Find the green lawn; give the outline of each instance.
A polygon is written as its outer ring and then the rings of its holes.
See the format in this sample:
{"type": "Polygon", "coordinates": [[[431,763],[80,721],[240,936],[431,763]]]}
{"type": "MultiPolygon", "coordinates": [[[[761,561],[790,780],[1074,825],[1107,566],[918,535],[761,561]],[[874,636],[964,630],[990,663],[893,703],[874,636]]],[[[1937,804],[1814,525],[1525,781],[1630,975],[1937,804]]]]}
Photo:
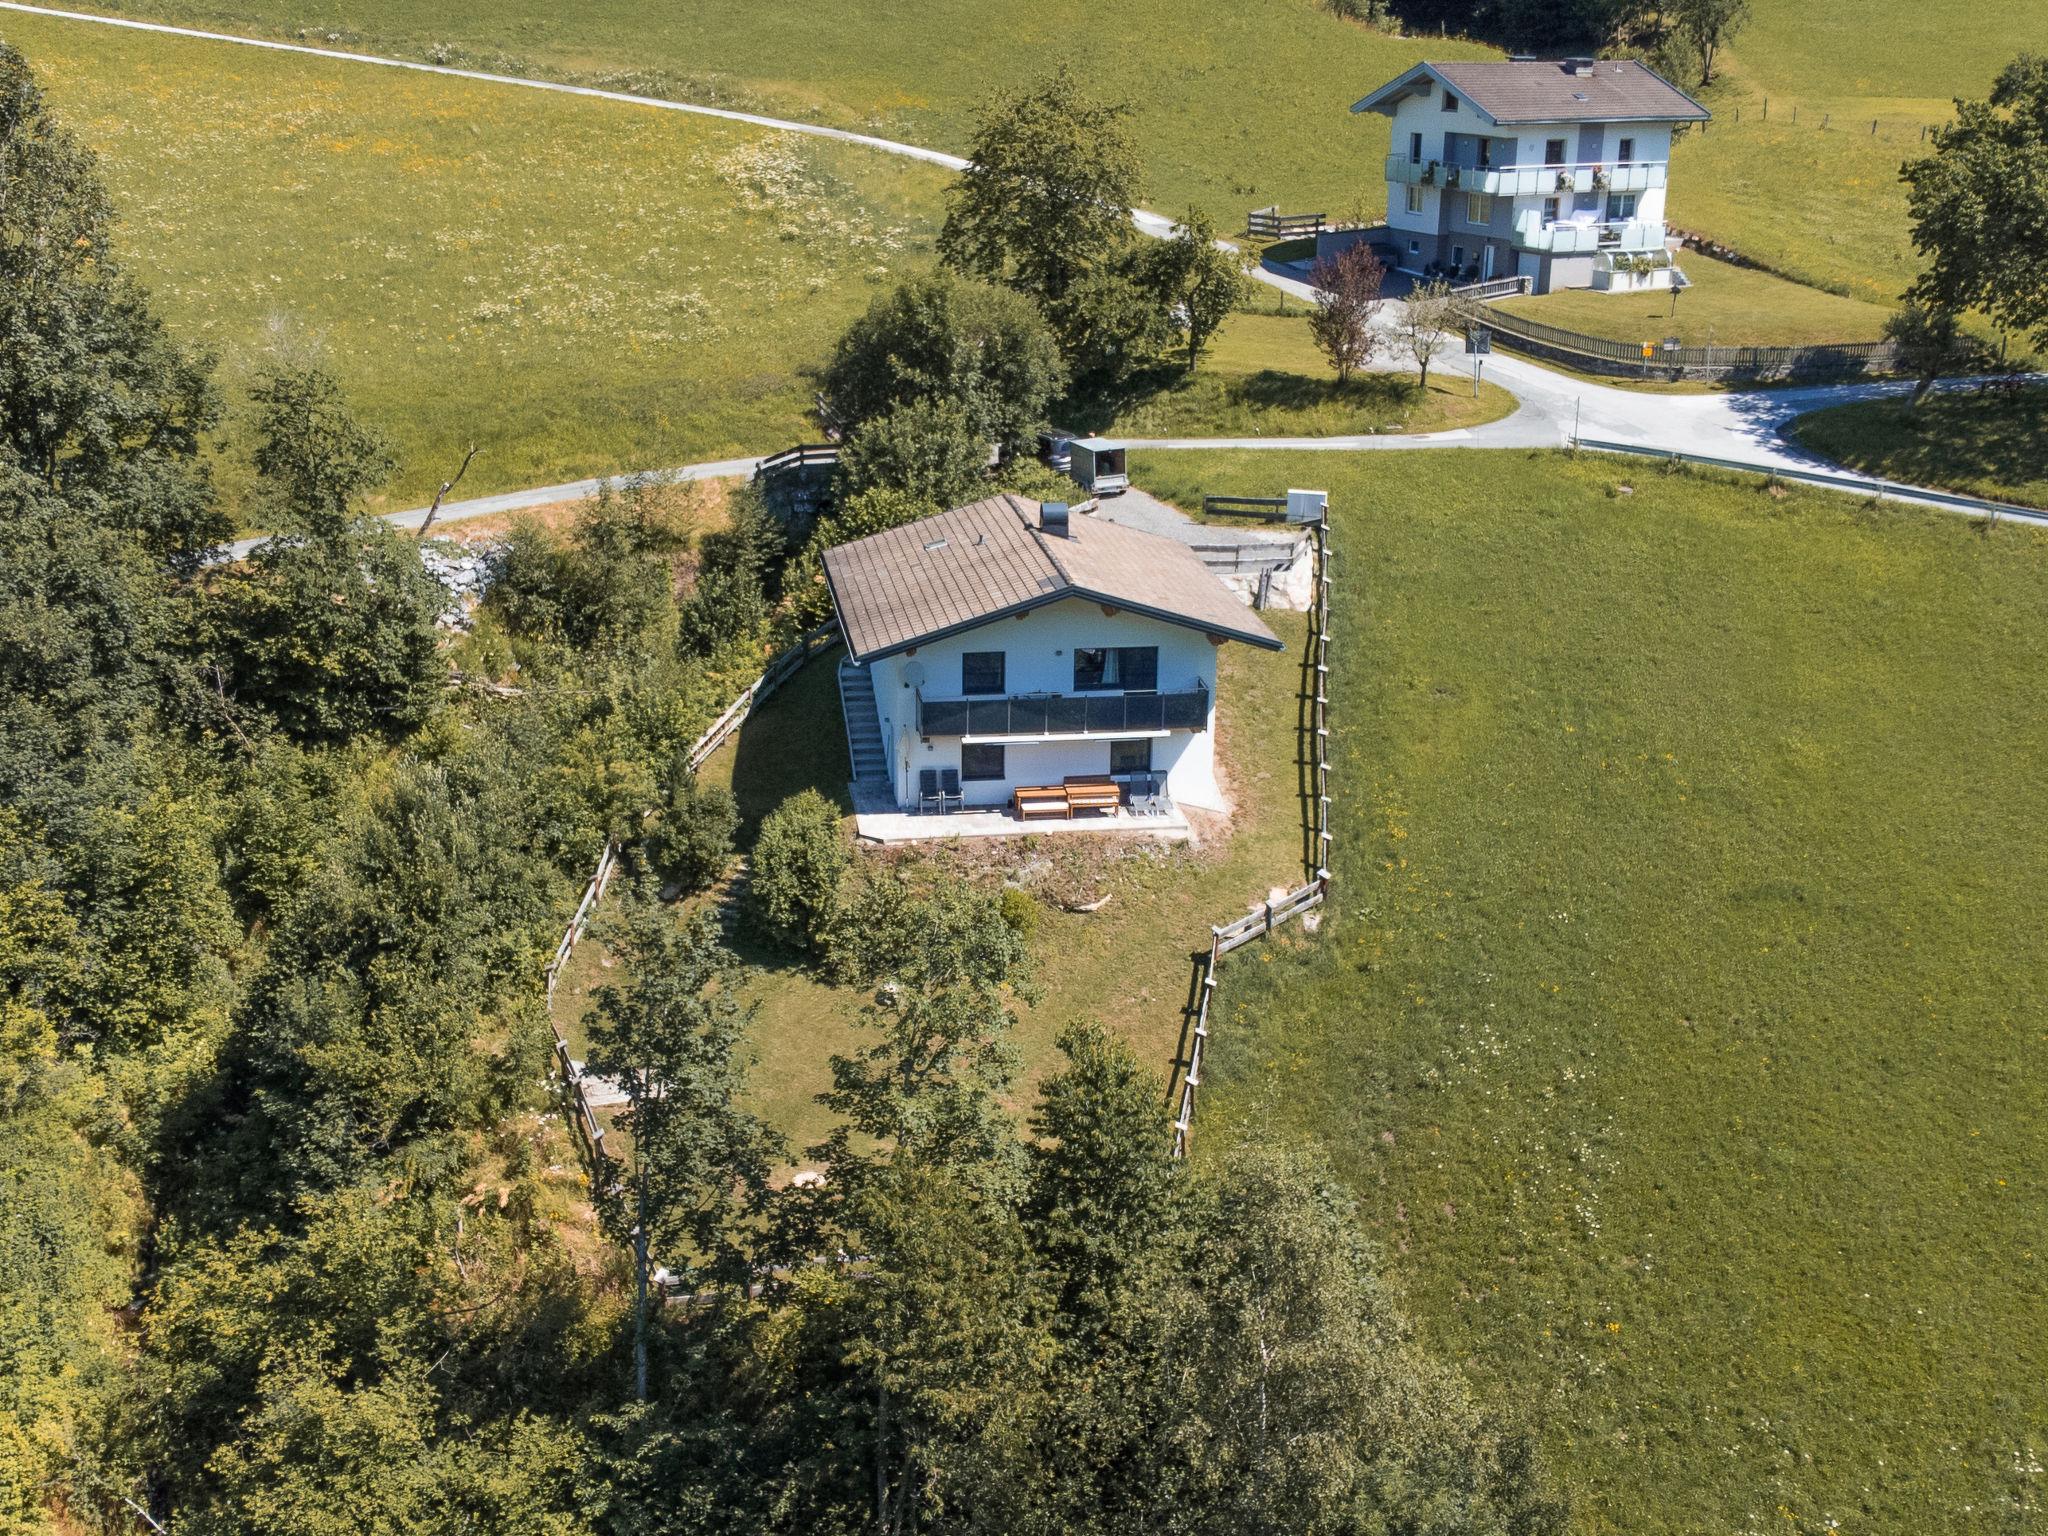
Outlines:
{"type": "Polygon", "coordinates": [[[1173,364],[1132,381],[1117,397],[1078,400],[1059,417],[1063,424],[1132,437],[1197,436],[1319,436],[1379,432],[1427,432],[1478,424],[1510,414],[1516,402],[1507,391],[1485,383],[1475,397],[1469,374],[1440,366],[1426,391],[1417,387],[1414,373],[1357,375],[1342,388],[1312,341],[1303,315],[1245,312],[1230,317],[1193,375],[1173,364]]]}
{"type": "Polygon", "coordinates": [[[1793,432],[1804,446],[1850,467],[1887,478],[2032,506],[2048,507],[2048,387],[2015,394],[1940,393],[1928,396],[1917,408],[1892,399],[1841,406],[1799,417],[1793,432]]]}
{"type": "Polygon", "coordinates": [[[394,439],[400,464],[386,501],[422,501],[473,440],[483,448],[462,489],[473,493],[761,450],[812,435],[803,369],[893,275],[926,265],[944,172],[899,160],[668,113],[6,14],[0,34],[31,57],[63,116],[100,151],[121,217],[120,248],[178,334],[218,350],[234,416],[223,478],[238,485],[248,380],[274,361],[319,358],[343,379],[360,411],[394,439]]]}
{"type": "Polygon", "coordinates": [[[1671,292],[1624,294],[1577,290],[1501,301],[1501,309],[1544,323],[1622,341],[1657,341],[1676,335],[1684,345],[1783,346],[1880,340],[1888,311],[1885,306],[1836,296],[1688,251],[1680,261],[1693,286],[1677,293],[1675,304],[1671,292]]]}
{"type": "Polygon", "coordinates": [[[1966,518],[1555,455],[1187,456],[1143,455],[1135,471],[1167,492],[1243,477],[1329,486],[1336,527],[1336,908],[1314,946],[1226,970],[1198,1151],[1240,1134],[1320,1138],[1358,1190],[1410,1305],[1437,1350],[1464,1359],[1486,1395],[1536,1418],[1586,1533],[2004,1531],[2016,1449],[2039,1459],[2048,1439],[2048,933],[2036,919],[2048,845],[2048,535],[2007,524],[1987,538],[1966,518]]]}

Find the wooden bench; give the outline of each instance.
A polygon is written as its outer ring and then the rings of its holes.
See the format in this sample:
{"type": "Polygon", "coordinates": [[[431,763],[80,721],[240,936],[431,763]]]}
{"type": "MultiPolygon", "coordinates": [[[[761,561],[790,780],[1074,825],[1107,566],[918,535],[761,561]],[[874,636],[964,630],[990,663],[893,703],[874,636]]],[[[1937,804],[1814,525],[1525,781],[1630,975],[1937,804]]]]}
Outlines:
{"type": "Polygon", "coordinates": [[[1043,786],[1019,787],[1013,791],[1013,806],[1019,819],[1026,820],[1036,817],[1056,816],[1064,819],[1071,814],[1068,790],[1063,786],[1043,786]]]}
{"type": "Polygon", "coordinates": [[[1106,811],[1113,814],[1120,808],[1122,801],[1121,787],[1107,775],[1074,775],[1065,777],[1063,788],[1072,811],[1093,810],[1106,811]]]}

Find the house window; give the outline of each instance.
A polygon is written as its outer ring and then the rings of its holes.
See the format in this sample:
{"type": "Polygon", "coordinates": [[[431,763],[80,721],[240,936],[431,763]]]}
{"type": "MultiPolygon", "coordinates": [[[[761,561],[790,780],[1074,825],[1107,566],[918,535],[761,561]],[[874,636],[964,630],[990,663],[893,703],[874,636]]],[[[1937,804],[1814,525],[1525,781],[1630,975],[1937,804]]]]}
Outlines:
{"type": "Polygon", "coordinates": [[[1566,147],[1566,140],[1561,138],[1546,139],[1545,152],[1545,164],[1552,166],[1561,166],[1565,163],[1566,147]]]}
{"type": "Polygon", "coordinates": [[[1135,740],[1111,741],[1110,746],[1110,774],[1115,775],[1149,773],[1152,768],[1152,742],[1149,738],[1135,740]]]}
{"type": "Polygon", "coordinates": [[[1491,198],[1482,193],[1472,193],[1467,195],[1465,215],[1467,224],[1483,227],[1489,223],[1491,215],[1491,198]]]}
{"type": "Polygon", "coordinates": [[[1408,253],[1412,256],[1419,256],[1420,252],[1420,247],[1419,240],[1411,238],[1408,242],[1408,253]]]}
{"type": "Polygon", "coordinates": [[[1543,200],[1542,207],[1542,222],[1547,225],[1556,223],[1560,213],[1560,200],[1556,197],[1550,197],[1543,200]]]}
{"type": "Polygon", "coordinates": [[[1422,157],[1423,135],[1419,132],[1411,132],[1409,150],[1409,163],[1414,164],[1420,164],[1422,157]]]}
{"type": "Polygon", "coordinates": [[[1006,667],[1004,651],[968,652],[962,654],[962,681],[961,692],[965,695],[979,695],[1002,694],[1005,690],[1006,667]]]}
{"type": "Polygon", "coordinates": [[[1465,247],[1461,245],[1454,245],[1451,250],[1451,258],[1450,265],[1454,272],[1463,268],[1465,261],[1465,247]]]}
{"type": "Polygon", "coordinates": [[[1617,159],[1619,163],[1625,165],[1631,163],[1634,158],[1634,147],[1635,141],[1630,137],[1619,138],[1617,150],[1617,159]]]}
{"type": "Polygon", "coordinates": [[[1447,91],[1442,99],[1441,110],[1445,112],[1457,112],[1459,104],[1458,98],[1447,91]]]}
{"type": "Polygon", "coordinates": [[[1127,691],[1151,691],[1157,688],[1157,647],[1123,647],[1119,648],[1076,648],[1074,655],[1074,691],[1122,690],[1127,691]]]}
{"type": "Polygon", "coordinates": [[[1411,214],[1421,214],[1424,209],[1425,191],[1420,185],[1410,184],[1405,188],[1406,196],[1406,211],[1411,214]]]}
{"type": "Polygon", "coordinates": [[[967,743],[961,747],[961,776],[963,781],[979,781],[1002,780],[1006,778],[1005,749],[1001,744],[967,743]]]}
{"type": "Polygon", "coordinates": [[[1491,167],[1491,156],[1492,140],[1488,138],[1480,138],[1476,141],[1477,149],[1477,162],[1478,168],[1487,169],[1491,167]]]}
{"type": "Polygon", "coordinates": [[[1609,195],[1607,202],[1607,219],[1611,222],[1624,222],[1634,218],[1637,206],[1637,195],[1633,193],[1614,193],[1609,195]]]}

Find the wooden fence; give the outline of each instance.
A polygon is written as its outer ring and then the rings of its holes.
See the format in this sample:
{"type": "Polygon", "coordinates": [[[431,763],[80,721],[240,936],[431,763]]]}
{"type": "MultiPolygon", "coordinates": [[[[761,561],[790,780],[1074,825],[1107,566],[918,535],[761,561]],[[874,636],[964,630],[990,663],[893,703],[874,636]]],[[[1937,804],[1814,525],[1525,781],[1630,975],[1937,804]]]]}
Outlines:
{"type": "MultiPolygon", "coordinates": [[[[604,1143],[605,1131],[589,1101],[583,1069],[573,1059],[568,1039],[554,1019],[552,1006],[561,975],[619,866],[619,847],[609,840],[544,973],[556,1059],[571,1112],[589,1157],[593,1196],[607,1187],[609,1159],[604,1143]]],[[[769,661],[761,676],[735,699],[689,750],[687,762],[693,773],[737,731],[755,707],[790,678],[808,659],[831,642],[837,631],[836,623],[828,623],[813,630],[769,661]]]]}
{"type": "Polygon", "coordinates": [[[757,480],[814,469],[830,469],[838,463],[839,447],[834,443],[796,445],[765,457],[758,462],[755,468],[753,478],[757,480]]]}
{"type": "Polygon", "coordinates": [[[606,1187],[609,1160],[604,1144],[605,1132],[592,1107],[585,1088],[583,1068],[573,1059],[569,1042],[553,1016],[552,1005],[561,974],[588,925],[589,918],[604,895],[618,864],[617,842],[608,840],[575,912],[545,970],[546,995],[555,1045],[554,1052],[572,1117],[579,1130],[590,1161],[591,1185],[594,1196],[606,1187]]]}
{"type": "Polygon", "coordinates": [[[1324,213],[1280,214],[1276,205],[1265,208],[1251,210],[1247,216],[1246,234],[1248,238],[1275,241],[1319,234],[1326,228],[1324,213]]]}
{"type": "Polygon", "coordinates": [[[1330,548],[1326,515],[1311,526],[1314,552],[1314,592],[1309,611],[1309,632],[1304,667],[1302,732],[1309,775],[1305,790],[1305,809],[1307,881],[1244,917],[1211,928],[1211,941],[1206,957],[1199,961],[1190,1005],[1192,1021],[1179,1082],[1172,1131],[1172,1155],[1184,1159],[1189,1145],[1210,1030],[1210,1014],[1222,957],[1271,933],[1319,906],[1328,898],[1331,847],[1328,738],[1330,548]]]}
{"type": "Polygon", "coordinates": [[[837,621],[828,621],[770,660],[762,674],[729,705],[689,750],[686,761],[689,771],[694,773],[740,728],[756,706],[777,690],[817,652],[831,643],[837,632],[837,621]]]}
{"type": "Polygon", "coordinates": [[[1882,342],[1795,347],[1663,346],[1660,341],[1625,341],[1593,336],[1539,322],[1489,306],[1481,308],[1475,294],[1474,303],[1465,313],[1467,324],[1488,327],[1498,340],[1557,350],[1626,367],[1629,372],[1685,370],[1707,373],[1783,376],[1887,372],[1897,365],[1896,343],[1882,342]]]}

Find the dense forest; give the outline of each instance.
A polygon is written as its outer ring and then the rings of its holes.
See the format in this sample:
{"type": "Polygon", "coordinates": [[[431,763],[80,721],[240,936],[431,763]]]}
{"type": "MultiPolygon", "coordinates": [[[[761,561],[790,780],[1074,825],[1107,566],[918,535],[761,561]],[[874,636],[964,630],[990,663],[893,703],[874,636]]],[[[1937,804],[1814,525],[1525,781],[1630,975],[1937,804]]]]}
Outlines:
{"type": "MultiPolygon", "coordinates": [[[[1248,1148],[1188,1170],[1167,1159],[1154,1076],[1096,1027],[1075,1025],[1032,1111],[1015,1113],[1006,1033],[1030,963],[1014,921],[992,897],[856,874],[845,907],[804,926],[805,883],[788,886],[788,921],[873,999],[869,1048],[837,1062],[822,1183],[785,1187],[789,1150],[745,1110],[746,980],[709,919],[659,895],[704,885],[731,847],[732,810],[680,767],[687,744],[817,605],[783,524],[742,491],[713,516],[698,493],[655,481],[609,488],[561,531],[519,527],[495,553],[491,595],[463,628],[413,539],[362,513],[389,454],[317,365],[279,367],[245,399],[223,399],[207,356],[170,335],[122,267],[95,161],[47,112],[27,61],[0,47],[0,1531],[348,1532],[1040,1531],[1549,1532],[1563,1519],[1525,1440],[1423,1351],[1384,1290],[1342,1189],[1306,1154],[1248,1148]],[[632,1162],[590,1207],[549,1074],[542,968],[584,874],[609,839],[628,859],[608,938],[635,963],[599,998],[592,1062],[635,1084],[632,1162]],[[237,513],[270,536],[239,562],[215,554],[234,529],[209,476],[210,436],[229,410],[254,421],[259,502],[237,513]],[[634,1236],[666,1283],[642,1303],[634,1236]]],[[[792,816],[790,870],[822,854],[792,816]]]]}

